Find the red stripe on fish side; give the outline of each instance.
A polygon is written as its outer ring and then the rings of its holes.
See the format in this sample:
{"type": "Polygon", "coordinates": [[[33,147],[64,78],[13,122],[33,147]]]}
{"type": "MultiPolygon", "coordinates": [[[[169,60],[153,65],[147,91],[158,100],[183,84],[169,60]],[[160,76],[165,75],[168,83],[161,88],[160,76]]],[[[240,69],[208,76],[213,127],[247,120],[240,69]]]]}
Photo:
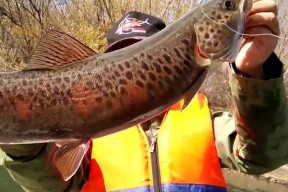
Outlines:
{"type": "Polygon", "coordinates": [[[30,106],[31,102],[29,101],[21,100],[17,98],[15,98],[14,101],[15,105],[15,109],[16,113],[20,120],[27,120],[32,116],[33,112],[34,111],[30,109],[30,106]]]}
{"type": "Polygon", "coordinates": [[[88,117],[101,107],[95,100],[95,99],[97,96],[98,95],[96,90],[89,90],[82,82],[79,83],[73,87],[72,95],[72,99],[74,107],[74,110],[84,117],[88,117]]]}

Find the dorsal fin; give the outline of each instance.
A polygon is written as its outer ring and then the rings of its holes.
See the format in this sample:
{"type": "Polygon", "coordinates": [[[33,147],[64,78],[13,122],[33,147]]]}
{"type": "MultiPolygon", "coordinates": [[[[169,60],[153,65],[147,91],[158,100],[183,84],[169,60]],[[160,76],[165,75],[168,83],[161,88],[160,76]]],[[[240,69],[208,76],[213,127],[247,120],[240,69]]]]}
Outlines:
{"type": "Polygon", "coordinates": [[[47,33],[41,40],[38,45],[27,67],[23,70],[44,69],[57,69],[69,65],[73,63],[90,57],[97,54],[90,48],[86,46],[80,42],[76,39],[62,32],[56,31],[54,30],[47,33]]]}

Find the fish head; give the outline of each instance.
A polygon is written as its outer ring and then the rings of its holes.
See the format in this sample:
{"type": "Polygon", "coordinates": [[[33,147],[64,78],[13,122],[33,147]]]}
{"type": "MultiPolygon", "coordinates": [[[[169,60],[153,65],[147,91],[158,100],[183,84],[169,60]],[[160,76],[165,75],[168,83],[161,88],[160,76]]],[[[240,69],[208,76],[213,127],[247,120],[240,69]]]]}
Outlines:
{"type": "Polygon", "coordinates": [[[215,61],[226,62],[230,62],[234,61],[239,51],[243,36],[242,34],[245,28],[246,18],[252,7],[253,0],[203,0],[201,4],[198,8],[200,11],[199,19],[194,23],[195,35],[197,40],[197,44],[196,48],[199,55],[207,59],[215,61]]]}

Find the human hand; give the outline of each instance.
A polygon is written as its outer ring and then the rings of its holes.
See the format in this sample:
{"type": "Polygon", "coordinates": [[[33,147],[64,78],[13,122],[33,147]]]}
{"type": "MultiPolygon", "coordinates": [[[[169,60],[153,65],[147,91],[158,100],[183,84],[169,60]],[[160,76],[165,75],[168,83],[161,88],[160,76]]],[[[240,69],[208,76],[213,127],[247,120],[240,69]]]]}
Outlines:
{"type": "MultiPolygon", "coordinates": [[[[263,67],[263,63],[267,60],[276,47],[278,42],[278,38],[268,35],[256,35],[252,37],[244,35],[244,39],[239,53],[236,58],[235,63],[237,68],[240,72],[248,77],[252,78],[263,79],[264,77],[263,67]]],[[[249,34],[262,34],[267,33],[276,35],[280,35],[279,23],[277,17],[278,10],[276,4],[273,0],[253,0],[253,6],[251,11],[248,16],[247,21],[246,28],[244,33],[249,34]]]]}

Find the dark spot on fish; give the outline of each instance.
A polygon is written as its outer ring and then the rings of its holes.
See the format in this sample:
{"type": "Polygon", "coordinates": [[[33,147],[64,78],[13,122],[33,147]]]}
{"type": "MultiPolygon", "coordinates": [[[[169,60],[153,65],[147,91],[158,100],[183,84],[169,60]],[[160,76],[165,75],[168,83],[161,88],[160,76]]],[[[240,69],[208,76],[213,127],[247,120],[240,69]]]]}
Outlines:
{"type": "Polygon", "coordinates": [[[32,72],[31,77],[30,75],[31,79],[35,79],[36,77],[36,73],[34,72],[32,72]]]}
{"type": "Polygon", "coordinates": [[[104,90],[103,95],[104,97],[108,97],[110,95],[105,91],[104,90]]]}
{"type": "Polygon", "coordinates": [[[190,67],[191,62],[189,60],[185,59],[184,60],[184,65],[188,67],[190,67]]]}
{"type": "Polygon", "coordinates": [[[39,91],[42,97],[46,97],[47,94],[45,90],[43,89],[42,89],[39,91]]]}
{"type": "Polygon", "coordinates": [[[56,79],[56,83],[61,83],[62,79],[58,77],[56,79]]]}
{"type": "Polygon", "coordinates": [[[22,80],[21,83],[23,86],[27,86],[28,84],[27,80],[22,80]]]}
{"type": "Polygon", "coordinates": [[[189,45],[190,43],[187,39],[183,39],[182,38],[181,43],[185,45],[189,45]]]}
{"type": "Polygon", "coordinates": [[[111,78],[113,80],[117,79],[116,78],[115,75],[112,75],[111,78]]]}
{"type": "Polygon", "coordinates": [[[107,100],[106,103],[107,107],[112,108],[113,104],[112,106],[112,101],[111,100],[107,100]]]}
{"type": "Polygon", "coordinates": [[[52,99],[51,103],[54,105],[57,105],[57,99],[53,98],[55,99],[52,99]]]}
{"type": "Polygon", "coordinates": [[[78,80],[82,80],[83,79],[81,74],[78,74],[77,76],[78,80]]]}
{"type": "Polygon", "coordinates": [[[114,75],[117,77],[121,76],[119,75],[121,74],[117,71],[114,71],[114,75]]]}
{"type": "Polygon", "coordinates": [[[109,73],[109,69],[106,65],[104,68],[104,72],[109,73]]]}
{"type": "Polygon", "coordinates": [[[184,54],[186,59],[189,61],[193,60],[192,59],[190,54],[186,53],[184,54]]]}
{"type": "Polygon", "coordinates": [[[153,60],[153,57],[152,56],[148,54],[147,57],[149,60],[153,60]]]}
{"type": "Polygon", "coordinates": [[[147,87],[149,90],[153,90],[155,88],[153,84],[151,83],[147,83],[147,87]]]}
{"type": "Polygon", "coordinates": [[[213,16],[214,15],[216,14],[216,11],[213,11],[211,12],[213,16]]]}
{"type": "Polygon", "coordinates": [[[124,67],[122,65],[118,65],[119,70],[122,72],[124,71],[124,67]]]}
{"type": "Polygon", "coordinates": [[[116,96],[115,92],[111,91],[113,92],[110,92],[110,95],[114,98],[116,98],[116,96]]]}
{"type": "Polygon", "coordinates": [[[169,55],[165,54],[163,54],[163,56],[165,60],[166,61],[171,64],[172,63],[172,59],[169,55]]]}
{"type": "Polygon", "coordinates": [[[139,62],[139,59],[136,57],[132,58],[137,62],[139,62]]]}
{"type": "Polygon", "coordinates": [[[86,81],[86,86],[91,87],[89,88],[93,87],[93,84],[95,84],[91,81],[86,81]]]}
{"type": "Polygon", "coordinates": [[[15,84],[12,89],[12,93],[15,94],[16,93],[18,88],[17,87],[15,84]]]}
{"type": "Polygon", "coordinates": [[[173,74],[172,73],[172,71],[169,67],[165,66],[164,65],[163,70],[169,75],[173,74]]]}
{"type": "Polygon", "coordinates": [[[214,33],[215,31],[214,27],[213,29],[212,27],[210,30],[211,33],[214,33]]]}
{"type": "Polygon", "coordinates": [[[142,80],[146,81],[147,79],[147,78],[143,72],[139,70],[138,69],[137,73],[140,77],[142,80]]]}
{"type": "Polygon", "coordinates": [[[89,104],[88,103],[86,99],[81,102],[85,105],[89,104]]]}
{"type": "Polygon", "coordinates": [[[65,97],[63,99],[63,103],[66,105],[70,104],[69,103],[69,99],[65,97]]]}
{"type": "Polygon", "coordinates": [[[225,15],[224,17],[225,19],[229,19],[231,17],[229,15],[225,15]]]}
{"type": "Polygon", "coordinates": [[[138,80],[136,81],[136,85],[142,88],[144,88],[144,85],[142,81],[138,80]]]}
{"type": "Polygon", "coordinates": [[[140,55],[141,57],[145,57],[145,54],[144,53],[140,53],[140,55]]]}
{"type": "Polygon", "coordinates": [[[92,73],[90,72],[86,73],[89,75],[87,76],[92,76],[92,73]]]}
{"type": "Polygon", "coordinates": [[[222,17],[219,13],[217,16],[217,19],[222,19],[222,17]]]}
{"type": "Polygon", "coordinates": [[[32,102],[29,106],[29,109],[32,110],[34,109],[34,106],[32,102]]]}
{"type": "Polygon", "coordinates": [[[55,86],[53,89],[55,94],[57,94],[57,96],[60,92],[60,90],[58,86],[55,86]]]}
{"type": "Polygon", "coordinates": [[[97,103],[101,103],[103,101],[102,97],[96,97],[95,100],[97,103]]]}
{"type": "Polygon", "coordinates": [[[155,68],[157,73],[161,73],[162,71],[162,69],[160,65],[155,63],[153,63],[153,65],[155,68]]]}
{"type": "Polygon", "coordinates": [[[144,70],[148,71],[149,69],[148,64],[147,66],[147,62],[146,64],[143,60],[141,64],[141,65],[144,70]]]}
{"type": "Polygon", "coordinates": [[[5,94],[10,95],[11,92],[10,91],[7,87],[5,87],[4,92],[5,94]]]}
{"type": "Polygon", "coordinates": [[[39,107],[43,109],[45,107],[44,102],[44,100],[43,99],[39,99],[38,101],[39,107]]]}
{"type": "Polygon", "coordinates": [[[113,87],[113,86],[110,82],[106,81],[105,83],[105,87],[108,89],[112,89],[113,87]]]}
{"type": "Polygon", "coordinates": [[[44,85],[44,80],[43,79],[39,79],[39,85],[42,86],[44,85]]]}
{"type": "Polygon", "coordinates": [[[183,73],[182,69],[176,65],[175,64],[174,68],[177,74],[182,75],[183,73]]]}
{"type": "Polygon", "coordinates": [[[72,93],[71,89],[69,89],[66,91],[66,95],[70,97],[72,97],[73,94],[72,93]]]}
{"type": "Polygon", "coordinates": [[[119,82],[119,84],[123,85],[127,84],[127,81],[124,79],[120,79],[119,82]]]}
{"type": "Polygon", "coordinates": [[[95,76],[98,81],[102,81],[102,79],[101,75],[98,74],[95,76]]]}
{"type": "Polygon", "coordinates": [[[207,33],[205,33],[204,37],[205,39],[209,39],[210,35],[207,33]]]}
{"type": "Polygon", "coordinates": [[[4,95],[2,91],[0,91],[0,98],[4,98],[4,95]]]}
{"type": "Polygon", "coordinates": [[[66,76],[63,78],[66,83],[70,83],[70,78],[66,76]]]}
{"type": "Polygon", "coordinates": [[[154,73],[149,72],[149,74],[148,74],[150,79],[154,81],[156,80],[156,75],[152,74],[154,73]]]}
{"type": "Polygon", "coordinates": [[[159,63],[163,64],[164,63],[162,59],[160,58],[158,58],[159,63]]]}
{"type": "Polygon", "coordinates": [[[127,95],[128,93],[123,86],[122,88],[121,86],[120,91],[121,95],[127,95]]]}
{"type": "Polygon", "coordinates": [[[132,80],[133,78],[133,74],[129,71],[127,71],[125,75],[126,75],[126,77],[128,80],[132,80]]]}
{"type": "Polygon", "coordinates": [[[23,95],[24,94],[18,94],[17,97],[19,100],[24,101],[25,99],[23,95]]]}
{"type": "Polygon", "coordinates": [[[174,53],[175,51],[176,55],[178,58],[182,58],[182,56],[180,52],[177,48],[174,48],[174,53]]]}
{"type": "Polygon", "coordinates": [[[98,89],[96,90],[102,91],[102,86],[101,85],[97,83],[96,85],[95,83],[95,87],[98,89]]]}
{"type": "Polygon", "coordinates": [[[34,96],[34,93],[32,88],[28,88],[27,92],[28,90],[28,96],[30,97],[34,96]]]}
{"type": "Polygon", "coordinates": [[[204,30],[204,28],[202,26],[197,29],[201,32],[205,31],[204,30]]]}
{"type": "Polygon", "coordinates": [[[216,41],[213,43],[214,47],[217,47],[219,44],[220,43],[216,41]]]}

